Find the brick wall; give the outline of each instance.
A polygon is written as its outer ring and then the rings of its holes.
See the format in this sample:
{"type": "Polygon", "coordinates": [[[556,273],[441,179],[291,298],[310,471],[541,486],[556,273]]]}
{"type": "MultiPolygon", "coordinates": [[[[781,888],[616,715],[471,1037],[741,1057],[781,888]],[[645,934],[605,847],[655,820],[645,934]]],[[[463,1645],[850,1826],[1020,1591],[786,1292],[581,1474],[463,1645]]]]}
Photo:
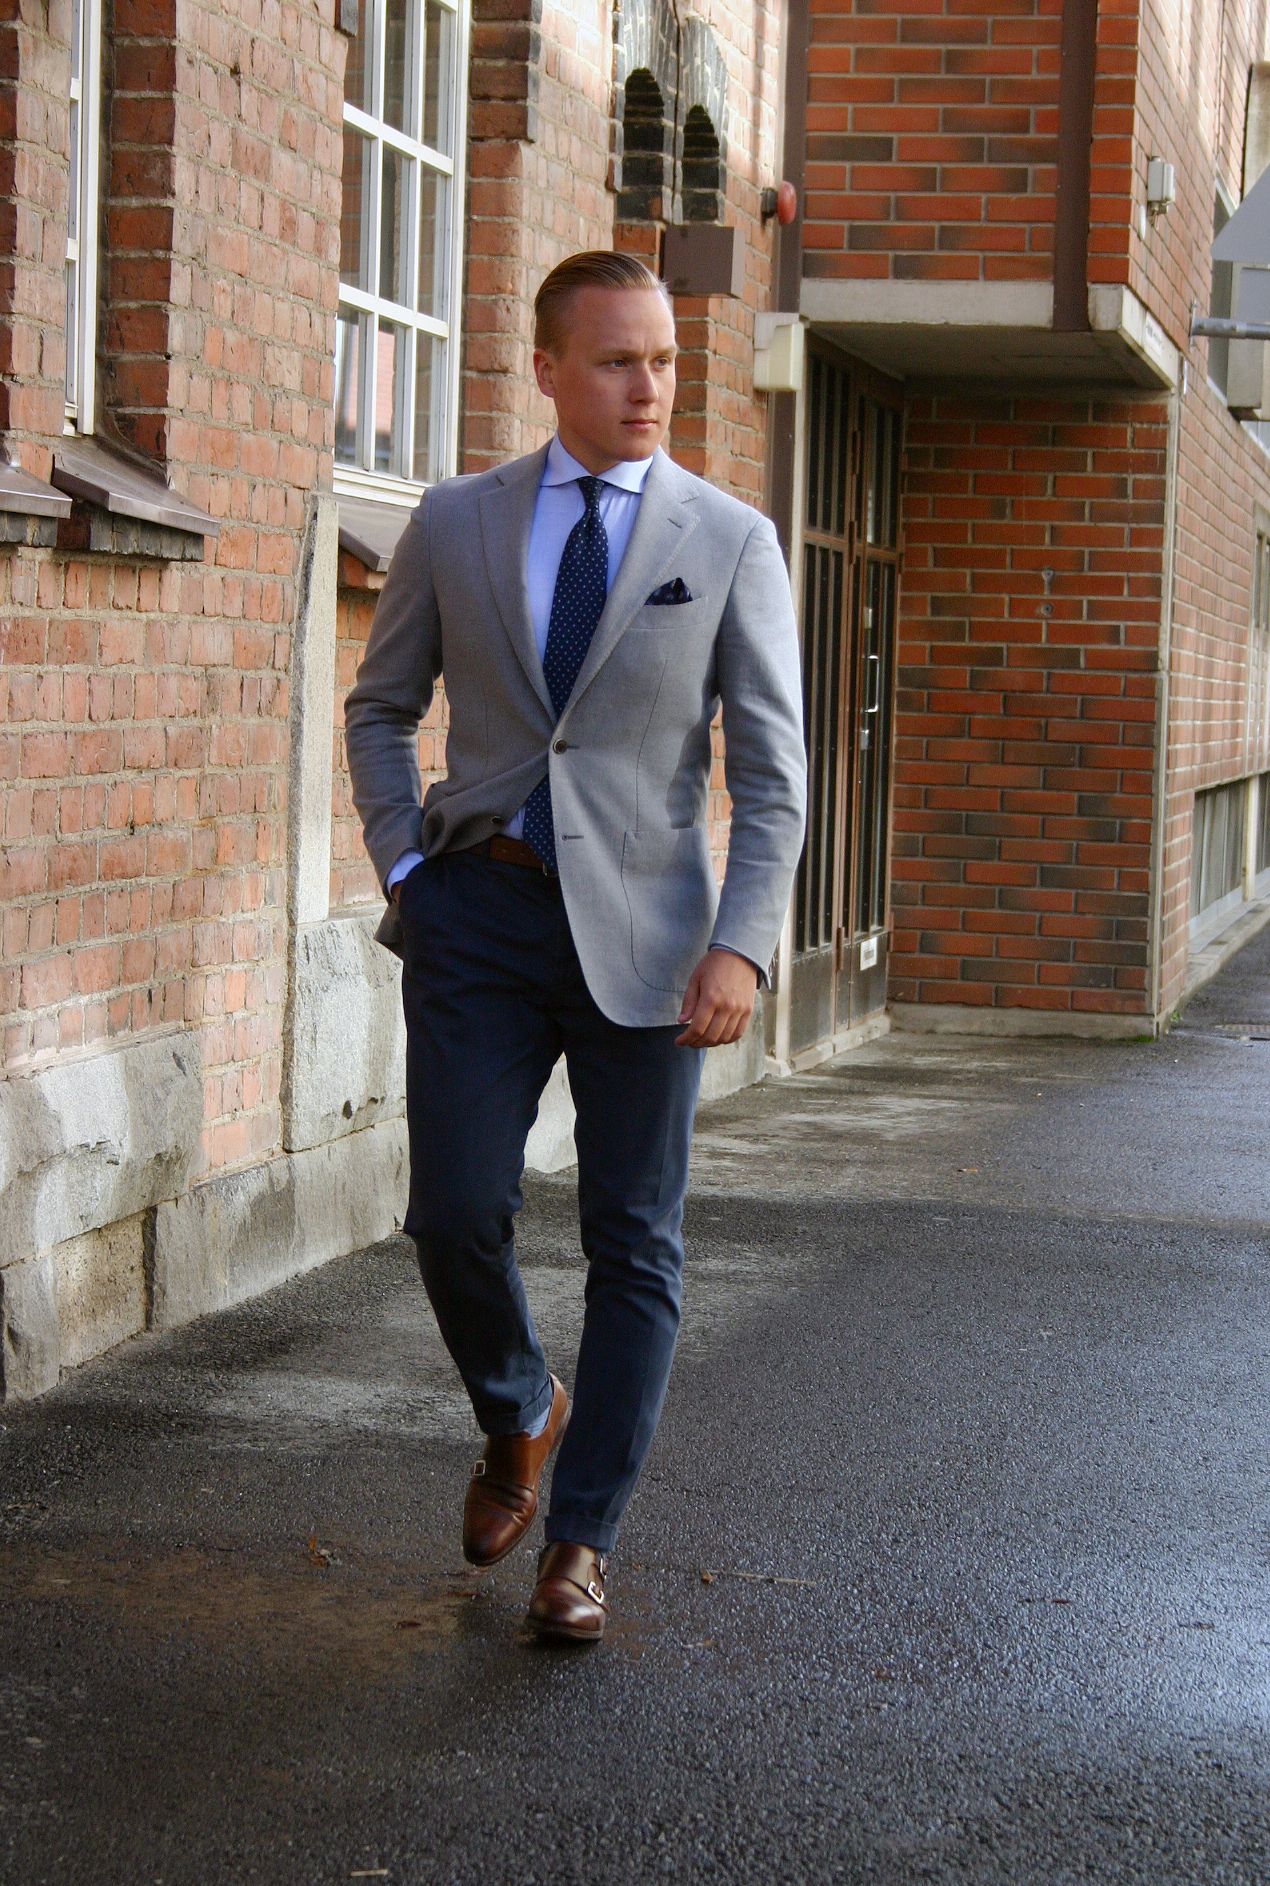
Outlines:
{"type": "Polygon", "coordinates": [[[66,0],[56,0],[47,10],[35,0],[19,0],[0,21],[0,430],[15,443],[22,439],[25,467],[39,476],[46,476],[51,464],[51,441],[61,433],[64,406],[66,197],[68,170],[68,55],[71,10],[66,0]]]}
{"type": "MultiPolygon", "coordinates": [[[[338,232],[342,43],[308,3],[169,8],[157,0],[119,0],[110,48],[114,63],[105,200],[101,433],[142,449],[181,493],[224,522],[203,563],[84,553],[75,519],[58,550],[13,549],[0,555],[0,616],[5,626],[0,762],[6,776],[5,1067],[25,1072],[65,1049],[91,1048],[178,1023],[198,1031],[205,1073],[205,1132],[195,1175],[260,1159],[276,1148],[286,941],[284,920],[288,670],[298,562],[311,490],[331,480],[333,315],[338,232]]],[[[26,305],[4,309],[25,370],[9,382],[10,441],[30,471],[44,472],[61,430],[61,281],[67,193],[65,75],[69,7],[54,8],[47,37],[23,27],[23,56],[40,85],[56,67],[63,103],[40,102],[50,149],[40,165],[38,217],[21,192],[31,174],[22,139],[36,128],[22,67],[23,137],[5,147],[20,199],[8,211],[43,270],[15,270],[26,305]],[[20,334],[39,312],[56,337],[37,354],[20,334]]]]}
{"type": "Polygon", "coordinates": [[[1205,0],[1180,12],[1158,0],[1144,0],[1138,40],[1138,113],[1135,155],[1139,200],[1148,157],[1156,153],[1175,163],[1178,200],[1167,214],[1133,235],[1131,282],[1189,358],[1190,378],[1179,412],[1177,526],[1169,675],[1169,736],[1162,877],[1161,1004],[1171,1009],[1185,984],[1192,863],[1192,816],[1195,792],[1270,768],[1263,718],[1250,711],[1250,637],[1252,566],[1257,510],[1270,511],[1270,457],[1250,431],[1233,418],[1208,378],[1208,342],[1187,340],[1191,306],[1209,307],[1214,200],[1219,180],[1236,204],[1241,196],[1248,65],[1270,57],[1270,22],[1264,5],[1205,0]]]}
{"type": "Polygon", "coordinates": [[[1008,281],[1049,279],[1052,271],[1061,10],[1056,0],[945,6],[914,0],[883,8],[859,0],[821,0],[814,8],[810,64],[804,245],[806,274],[817,277],[1008,281]]]}
{"type": "Polygon", "coordinates": [[[895,767],[893,1000],[1087,1012],[1140,1013],[1146,1002],[1156,652],[1162,579],[1167,421],[1161,402],[1130,396],[1069,399],[1022,394],[995,402],[946,394],[917,401],[909,414],[895,767]]]}

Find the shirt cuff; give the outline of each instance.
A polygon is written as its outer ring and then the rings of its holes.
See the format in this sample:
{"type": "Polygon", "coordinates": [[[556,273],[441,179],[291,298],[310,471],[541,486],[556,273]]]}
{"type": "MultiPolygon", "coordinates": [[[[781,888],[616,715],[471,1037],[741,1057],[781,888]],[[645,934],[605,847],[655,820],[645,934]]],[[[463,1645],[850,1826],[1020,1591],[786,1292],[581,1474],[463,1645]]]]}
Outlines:
{"type": "Polygon", "coordinates": [[[407,850],[401,854],[391,868],[385,880],[385,893],[390,897],[395,885],[406,877],[416,866],[424,861],[424,854],[416,850],[407,850]]]}

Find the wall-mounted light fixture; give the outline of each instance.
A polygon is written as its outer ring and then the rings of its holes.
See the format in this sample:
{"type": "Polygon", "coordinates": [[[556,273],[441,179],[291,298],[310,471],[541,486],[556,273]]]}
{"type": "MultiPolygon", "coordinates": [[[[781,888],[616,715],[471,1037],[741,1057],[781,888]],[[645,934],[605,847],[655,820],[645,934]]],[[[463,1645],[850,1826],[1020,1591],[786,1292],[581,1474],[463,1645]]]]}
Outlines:
{"type": "Polygon", "coordinates": [[[1176,199],[1176,181],[1174,165],[1161,158],[1154,156],[1149,159],[1147,173],[1146,194],[1147,210],[1151,217],[1155,218],[1167,212],[1176,199]]]}

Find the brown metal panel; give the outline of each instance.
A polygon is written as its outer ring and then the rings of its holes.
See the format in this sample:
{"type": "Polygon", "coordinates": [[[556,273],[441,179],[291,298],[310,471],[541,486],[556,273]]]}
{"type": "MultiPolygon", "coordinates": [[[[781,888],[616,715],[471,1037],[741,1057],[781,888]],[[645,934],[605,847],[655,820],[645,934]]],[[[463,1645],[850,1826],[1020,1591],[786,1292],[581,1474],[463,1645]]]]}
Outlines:
{"type": "Polygon", "coordinates": [[[1061,331],[1082,331],[1088,328],[1088,255],[1091,145],[1093,129],[1098,0],[1063,0],[1059,86],[1059,105],[1054,256],[1054,328],[1061,331]]]}

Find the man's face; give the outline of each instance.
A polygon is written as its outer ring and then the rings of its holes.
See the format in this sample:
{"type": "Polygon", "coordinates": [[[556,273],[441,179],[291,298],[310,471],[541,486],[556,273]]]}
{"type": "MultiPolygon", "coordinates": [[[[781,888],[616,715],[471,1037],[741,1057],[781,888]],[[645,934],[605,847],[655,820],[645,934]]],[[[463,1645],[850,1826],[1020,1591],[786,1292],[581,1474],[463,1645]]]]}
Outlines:
{"type": "Polygon", "coordinates": [[[538,386],[555,403],[561,442],[590,472],[600,474],[617,462],[650,458],[660,445],[670,421],[675,389],[675,332],[672,314],[663,296],[656,289],[614,289],[590,285],[575,291],[564,313],[560,351],[535,350],[534,363],[538,386]]]}

